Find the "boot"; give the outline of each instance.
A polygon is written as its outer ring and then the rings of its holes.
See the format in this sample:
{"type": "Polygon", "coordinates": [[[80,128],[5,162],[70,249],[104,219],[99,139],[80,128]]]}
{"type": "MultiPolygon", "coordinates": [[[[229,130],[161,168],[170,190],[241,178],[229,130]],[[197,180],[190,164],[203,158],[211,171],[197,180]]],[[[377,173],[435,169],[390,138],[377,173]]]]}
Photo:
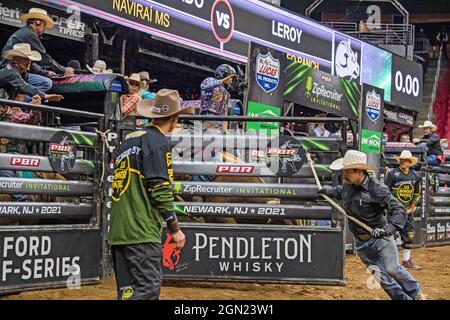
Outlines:
{"type": "Polygon", "coordinates": [[[408,269],[417,270],[421,270],[422,268],[423,267],[414,264],[411,259],[407,261],[403,261],[403,267],[407,268],[408,269]]]}

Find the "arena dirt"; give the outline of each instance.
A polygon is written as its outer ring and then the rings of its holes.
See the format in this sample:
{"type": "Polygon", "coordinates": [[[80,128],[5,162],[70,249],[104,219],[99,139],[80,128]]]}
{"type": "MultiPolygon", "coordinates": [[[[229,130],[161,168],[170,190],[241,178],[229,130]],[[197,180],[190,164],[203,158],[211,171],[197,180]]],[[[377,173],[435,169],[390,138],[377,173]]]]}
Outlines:
{"type": "MultiPolygon", "coordinates": [[[[282,300],[299,299],[330,299],[334,300],[365,299],[380,300],[389,298],[381,289],[371,290],[367,289],[367,280],[369,276],[363,264],[354,255],[347,255],[345,272],[346,286],[321,286],[266,284],[208,283],[194,283],[166,282],[162,288],[161,299],[174,299],[178,300],[189,299],[227,299],[231,300],[236,299],[261,300],[265,299],[282,300]]],[[[419,280],[428,299],[450,299],[450,246],[413,250],[413,260],[424,268],[419,271],[412,271],[413,276],[419,280]]],[[[80,289],[71,290],[65,289],[26,292],[16,295],[7,296],[0,299],[20,300],[43,299],[70,300],[104,300],[115,299],[115,283],[113,278],[109,278],[100,284],[92,286],[84,286],[80,289]]]]}

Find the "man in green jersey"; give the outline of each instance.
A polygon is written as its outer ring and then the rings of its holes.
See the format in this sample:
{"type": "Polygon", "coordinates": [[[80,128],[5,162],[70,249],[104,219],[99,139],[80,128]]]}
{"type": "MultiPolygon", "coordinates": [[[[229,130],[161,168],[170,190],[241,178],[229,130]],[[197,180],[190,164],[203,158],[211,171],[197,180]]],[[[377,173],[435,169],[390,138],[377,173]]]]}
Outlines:
{"type": "Polygon", "coordinates": [[[173,174],[171,148],[166,135],[176,127],[179,113],[188,113],[193,114],[193,108],[181,110],[179,93],[174,90],[162,89],[157,94],[154,101],[145,100],[138,107],[138,113],[153,120],[141,130],[129,134],[123,142],[119,150],[115,163],[114,179],[112,185],[113,190],[110,229],[108,241],[112,249],[115,275],[119,300],[131,299],[136,300],[158,300],[162,281],[162,223],[166,222],[169,233],[166,237],[171,237],[179,250],[185,245],[185,236],[179,227],[174,208],[174,199],[172,191],[173,174]]]}

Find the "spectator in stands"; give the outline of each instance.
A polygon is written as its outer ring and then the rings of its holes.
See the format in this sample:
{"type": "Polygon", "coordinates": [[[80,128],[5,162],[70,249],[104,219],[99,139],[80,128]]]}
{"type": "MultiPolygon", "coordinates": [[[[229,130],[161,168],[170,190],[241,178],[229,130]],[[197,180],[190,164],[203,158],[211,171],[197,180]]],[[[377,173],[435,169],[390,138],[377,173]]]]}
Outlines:
{"type": "MultiPolygon", "coordinates": [[[[12,35],[11,35],[1,52],[3,53],[11,49],[17,44],[22,43],[26,43],[30,45],[32,49],[40,53],[42,59],[31,65],[28,83],[39,89],[42,92],[47,92],[52,87],[52,82],[49,78],[58,75],[70,76],[74,74],[74,70],[69,67],[63,67],[52,58],[47,52],[40,39],[44,33],[46,29],[50,29],[54,27],[54,22],[45,10],[37,8],[31,8],[28,13],[21,15],[20,19],[27,24],[12,35]]],[[[4,58],[0,63],[0,68],[4,68],[9,62],[4,58]]],[[[27,97],[27,101],[31,101],[31,97],[27,97]]]]}
{"type": "Polygon", "coordinates": [[[411,141],[410,137],[408,133],[404,133],[400,135],[399,143],[400,142],[409,143],[411,143],[411,141]]]}
{"type": "MultiPolygon", "coordinates": [[[[0,121],[5,121],[15,123],[39,125],[42,119],[41,111],[30,110],[29,112],[25,112],[19,107],[2,105],[0,108],[0,121]]],[[[0,138],[0,153],[28,154],[26,142],[22,140],[5,138],[0,138]]],[[[33,174],[30,172],[10,170],[0,170],[0,178],[33,178],[33,174]]],[[[1,194],[0,198],[3,201],[19,201],[21,202],[30,200],[30,196],[21,194],[1,194]]],[[[10,219],[4,219],[0,220],[0,224],[17,224],[17,218],[12,218],[10,219]]],[[[16,94],[16,101],[23,102],[26,96],[25,93],[20,92],[16,94]]],[[[37,95],[32,98],[32,104],[41,104],[41,98],[37,95]]]]}
{"type": "Polygon", "coordinates": [[[442,55],[443,59],[448,59],[447,50],[448,39],[448,35],[445,27],[442,27],[442,28],[441,32],[439,32],[436,38],[439,43],[439,45],[442,50],[442,55]]]}
{"type": "Polygon", "coordinates": [[[129,90],[129,94],[125,94],[121,96],[120,101],[122,115],[123,117],[131,114],[135,114],[137,111],[137,105],[141,100],[141,79],[138,73],[133,73],[128,79],[129,90]]]}
{"type": "Polygon", "coordinates": [[[419,125],[419,128],[423,128],[424,135],[421,139],[417,138],[414,138],[413,141],[414,144],[425,143],[428,148],[426,161],[429,165],[434,166],[440,166],[445,160],[440,144],[440,137],[436,133],[437,127],[430,121],[425,121],[423,125],[419,125]]]}
{"type": "Polygon", "coordinates": [[[156,83],[158,81],[155,79],[151,79],[149,73],[146,71],[142,71],[138,73],[141,79],[141,96],[142,100],[154,100],[155,96],[154,92],[149,91],[150,84],[156,83]]]}
{"type": "Polygon", "coordinates": [[[79,61],[77,60],[71,60],[67,63],[67,67],[70,67],[74,69],[74,74],[88,74],[89,72],[88,70],[84,69],[81,68],[81,65],[79,61]]]}
{"type": "Polygon", "coordinates": [[[106,65],[105,61],[101,60],[96,60],[92,68],[88,65],[86,65],[87,69],[93,74],[112,74],[113,72],[113,70],[111,69],[107,69],[107,65],[106,65]]]}
{"type": "Polygon", "coordinates": [[[47,94],[40,90],[36,87],[29,83],[30,79],[30,75],[28,72],[30,69],[32,61],[40,61],[42,57],[40,53],[32,50],[29,44],[25,43],[21,43],[14,45],[13,49],[3,52],[2,57],[8,60],[12,60],[11,62],[6,64],[0,71],[0,87],[6,90],[10,98],[14,98],[17,91],[24,92],[30,98],[26,98],[27,101],[31,101],[32,97],[38,95],[42,101],[48,100],[60,102],[63,98],[63,96],[54,94],[47,94]]]}

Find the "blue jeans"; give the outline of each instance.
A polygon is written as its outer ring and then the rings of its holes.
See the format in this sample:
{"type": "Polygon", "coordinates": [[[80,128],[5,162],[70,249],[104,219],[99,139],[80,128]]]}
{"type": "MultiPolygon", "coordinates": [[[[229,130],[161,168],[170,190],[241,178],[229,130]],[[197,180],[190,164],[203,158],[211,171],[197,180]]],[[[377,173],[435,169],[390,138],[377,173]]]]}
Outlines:
{"type": "Polygon", "coordinates": [[[433,166],[441,166],[441,162],[438,160],[436,155],[429,155],[428,157],[427,155],[426,161],[428,165],[433,166]]]}
{"type": "Polygon", "coordinates": [[[378,239],[372,238],[365,242],[361,241],[355,237],[356,252],[360,259],[371,271],[375,271],[374,275],[386,293],[394,300],[412,300],[422,292],[419,284],[404,267],[399,264],[397,247],[392,237],[390,240],[378,239]]]}
{"type": "MultiPolygon", "coordinates": [[[[45,93],[45,92],[49,91],[52,87],[52,80],[49,78],[40,75],[29,73],[27,83],[33,86],[39,90],[40,91],[45,93]]],[[[33,97],[27,96],[26,95],[25,102],[31,102],[32,98],[33,97]]]]}

